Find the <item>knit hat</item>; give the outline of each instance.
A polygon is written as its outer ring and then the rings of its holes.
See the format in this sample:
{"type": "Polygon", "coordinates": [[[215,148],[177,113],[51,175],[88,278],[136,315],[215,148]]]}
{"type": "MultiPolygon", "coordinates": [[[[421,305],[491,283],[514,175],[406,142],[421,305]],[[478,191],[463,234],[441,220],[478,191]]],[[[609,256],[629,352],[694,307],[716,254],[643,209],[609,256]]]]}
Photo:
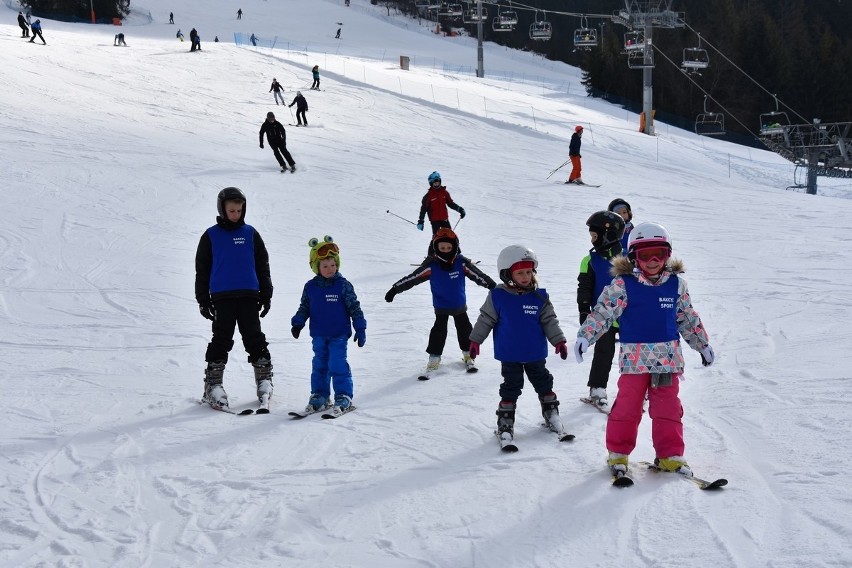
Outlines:
{"type": "Polygon", "coordinates": [[[319,262],[327,258],[332,258],[339,269],[340,265],[339,248],[337,244],[333,242],[333,238],[326,234],[321,242],[318,238],[313,238],[308,241],[308,244],[311,248],[309,255],[309,264],[312,270],[315,274],[319,274],[319,262]]]}

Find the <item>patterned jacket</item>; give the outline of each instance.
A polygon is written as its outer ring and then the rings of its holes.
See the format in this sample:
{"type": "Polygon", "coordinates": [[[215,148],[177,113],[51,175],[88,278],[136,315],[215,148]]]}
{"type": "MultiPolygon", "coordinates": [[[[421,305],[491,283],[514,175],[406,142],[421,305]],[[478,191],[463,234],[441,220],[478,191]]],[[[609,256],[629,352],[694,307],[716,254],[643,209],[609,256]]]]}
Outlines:
{"type": "MultiPolygon", "coordinates": [[[[630,307],[623,275],[633,274],[641,284],[648,286],[660,286],[683,271],[683,264],[679,260],[671,259],[657,282],[648,281],[627,257],[620,256],[613,260],[612,274],[615,278],[603,291],[597,304],[578,330],[577,337],[587,339],[591,344],[601,337],[610,327],[630,307]]],[[[619,365],[621,373],[630,374],[655,373],[683,373],[684,361],[679,339],[671,341],[656,343],[620,343],[619,365]]],[[[676,302],[677,325],[679,334],[693,350],[699,351],[709,345],[709,339],[698,313],[694,310],[685,280],[678,277],[678,296],[676,302]]]]}

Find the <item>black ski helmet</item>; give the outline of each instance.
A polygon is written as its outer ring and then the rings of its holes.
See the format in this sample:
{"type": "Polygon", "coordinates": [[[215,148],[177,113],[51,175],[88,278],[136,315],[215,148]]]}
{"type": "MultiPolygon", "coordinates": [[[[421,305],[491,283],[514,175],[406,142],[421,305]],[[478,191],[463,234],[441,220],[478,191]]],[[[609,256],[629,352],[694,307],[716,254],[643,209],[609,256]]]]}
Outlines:
{"type": "Polygon", "coordinates": [[[586,223],[590,231],[598,235],[593,244],[595,250],[600,253],[609,253],[616,255],[622,251],[621,241],[625,228],[625,223],[620,215],[611,211],[598,211],[591,215],[586,223]]]}
{"type": "Polygon", "coordinates": [[[217,199],[217,207],[219,216],[224,220],[227,220],[224,203],[230,200],[239,201],[243,201],[243,209],[240,221],[244,221],[246,213],[246,198],[244,193],[239,188],[233,187],[227,187],[219,192],[217,199]]]}
{"type": "Polygon", "coordinates": [[[632,210],[629,203],[624,200],[625,199],[617,198],[610,202],[607,210],[615,212],[616,208],[626,207],[628,214],[628,221],[632,221],[633,216],[632,214],[632,210]]]}
{"type": "Polygon", "coordinates": [[[267,119],[275,119],[275,117],[274,113],[270,111],[270,112],[267,113],[267,119]]]}

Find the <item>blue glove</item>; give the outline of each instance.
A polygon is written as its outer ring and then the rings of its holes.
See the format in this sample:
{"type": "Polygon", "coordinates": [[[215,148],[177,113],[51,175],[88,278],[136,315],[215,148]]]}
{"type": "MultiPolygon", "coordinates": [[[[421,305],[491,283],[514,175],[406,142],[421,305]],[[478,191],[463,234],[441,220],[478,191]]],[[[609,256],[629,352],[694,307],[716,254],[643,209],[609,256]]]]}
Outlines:
{"type": "Polygon", "coordinates": [[[359,348],[364,346],[366,339],[366,332],[363,328],[358,330],[355,330],[353,342],[357,343],[359,348]]]}
{"type": "Polygon", "coordinates": [[[464,208],[460,207],[459,206],[458,213],[460,214],[460,218],[462,219],[464,218],[466,214],[464,208]]]}
{"type": "Polygon", "coordinates": [[[416,226],[418,230],[422,231],[424,228],[424,223],[422,222],[418,222],[416,226]]]}

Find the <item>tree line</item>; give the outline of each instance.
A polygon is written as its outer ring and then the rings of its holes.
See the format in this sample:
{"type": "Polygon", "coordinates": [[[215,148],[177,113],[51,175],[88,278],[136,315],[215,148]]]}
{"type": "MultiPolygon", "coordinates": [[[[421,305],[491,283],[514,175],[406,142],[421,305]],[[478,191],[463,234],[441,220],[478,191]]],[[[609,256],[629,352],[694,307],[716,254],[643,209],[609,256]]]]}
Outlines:
{"type": "MultiPolygon", "coordinates": [[[[775,94],[793,124],[818,118],[825,122],[852,122],[852,42],[852,2],[839,0],[674,0],[672,10],[683,14],[689,28],[654,29],[655,67],[653,71],[655,111],[684,118],[685,123],[704,111],[704,89],[712,98],[707,110],[725,113],[727,130],[753,134],[759,130],[760,115],[776,108],[775,94]],[[709,53],[709,67],[687,78],[680,69],[684,48],[699,47],[697,32],[701,34],[701,47],[709,53]]],[[[609,98],[636,110],[642,106],[642,71],[628,68],[623,50],[626,28],[596,15],[610,15],[626,6],[624,0],[527,0],[521,3],[539,10],[523,10],[517,4],[511,8],[518,14],[518,24],[512,32],[492,32],[491,20],[497,13],[497,6],[488,3],[489,17],[483,26],[485,40],[518,49],[536,52],[551,60],[560,61],[581,67],[588,95],[609,98]],[[574,31],[585,25],[596,30],[601,45],[588,51],[573,48],[574,31]],[[535,41],[529,38],[529,27],[538,19],[552,23],[552,38],[548,41],[535,41]],[[553,13],[549,10],[587,14],[586,19],[553,13]]],[[[436,18],[435,10],[425,11],[413,0],[382,0],[386,4],[412,16],[436,18]]],[[[440,17],[443,29],[465,27],[470,35],[476,36],[476,25],[440,17]]],[[[459,2],[467,9],[473,9],[475,2],[468,2],[459,2]]],[[[501,3],[501,9],[509,9],[508,1],[501,3]]]]}
{"type": "Polygon", "coordinates": [[[31,11],[34,15],[62,21],[91,21],[91,10],[95,13],[97,21],[111,23],[114,18],[124,18],[130,11],[130,0],[20,0],[22,7],[31,11]]]}

